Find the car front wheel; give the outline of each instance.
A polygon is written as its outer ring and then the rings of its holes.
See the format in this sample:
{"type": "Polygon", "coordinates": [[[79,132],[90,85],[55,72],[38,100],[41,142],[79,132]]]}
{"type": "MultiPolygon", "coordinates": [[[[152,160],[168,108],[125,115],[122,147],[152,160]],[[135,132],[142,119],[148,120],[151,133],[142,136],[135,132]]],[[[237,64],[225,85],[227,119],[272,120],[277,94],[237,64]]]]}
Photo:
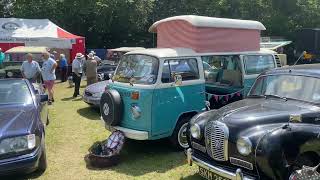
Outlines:
{"type": "Polygon", "coordinates": [[[186,118],[181,119],[177,124],[171,137],[170,136],[170,140],[172,144],[176,149],[180,150],[187,149],[189,146],[187,139],[187,129],[190,118],[188,117],[184,117],[186,118]]]}

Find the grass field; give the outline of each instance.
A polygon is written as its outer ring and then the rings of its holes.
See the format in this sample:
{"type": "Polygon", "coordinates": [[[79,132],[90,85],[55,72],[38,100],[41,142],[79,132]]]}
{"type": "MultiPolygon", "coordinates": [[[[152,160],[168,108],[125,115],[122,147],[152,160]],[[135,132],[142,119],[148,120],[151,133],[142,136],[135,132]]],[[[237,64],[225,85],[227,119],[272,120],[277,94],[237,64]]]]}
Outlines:
{"type": "Polygon", "coordinates": [[[48,163],[48,170],[43,174],[33,174],[25,176],[15,177],[11,177],[8,179],[22,179],[65,180],[81,179],[85,180],[90,179],[119,179],[123,180],[130,179],[191,179],[189,180],[201,178],[196,173],[197,169],[196,166],[191,167],[186,164],[186,158],[183,152],[176,152],[171,148],[169,143],[165,140],[155,141],[127,141],[121,155],[121,163],[113,168],[101,169],[94,169],[86,166],[84,158],[88,151],[88,149],[94,142],[106,139],[110,133],[102,125],[99,119],[99,112],[91,108],[79,98],[73,99],[71,97],[73,93],[73,89],[68,87],[66,83],[58,83],[55,87],[55,97],[56,101],[50,108],[50,124],[47,128],[46,133],[46,143],[48,163]]]}

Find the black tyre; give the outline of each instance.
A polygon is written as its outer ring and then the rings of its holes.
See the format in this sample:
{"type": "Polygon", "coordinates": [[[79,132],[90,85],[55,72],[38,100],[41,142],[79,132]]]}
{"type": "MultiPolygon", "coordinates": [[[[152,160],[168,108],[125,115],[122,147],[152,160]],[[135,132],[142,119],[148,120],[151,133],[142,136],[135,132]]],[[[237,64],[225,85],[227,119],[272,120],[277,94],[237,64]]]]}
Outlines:
{"type": "Polygon", "coordinates": [[[107,125],[114,126],[119,124],[122,117],[123,111],[123,106],[121,97],[118,91],[114,90],[107,90],[102,94],[100,102],[100,111],[103,119],[107,125]]]}
{"type": "Polygon", "coordinates": [[[192,117],[184,117],[180,119],[176,125],[176,126],[173,133],[169,139],[174,148],[175,148],[178,150],[183,150],[188,148],[189,146],[187,138],[187,130],[188,124],[191,118],[192,117]]]}
{"type": "Polygon", "coordinates": [[[46,168],[47,170],[47,159],[46,154],[45,141],[44,134],[43,136],[42,143],[41,143],[42,145],[41,156],[39,160],[38,169],[38,171],[42,173],[45,172],[46,168]]]}

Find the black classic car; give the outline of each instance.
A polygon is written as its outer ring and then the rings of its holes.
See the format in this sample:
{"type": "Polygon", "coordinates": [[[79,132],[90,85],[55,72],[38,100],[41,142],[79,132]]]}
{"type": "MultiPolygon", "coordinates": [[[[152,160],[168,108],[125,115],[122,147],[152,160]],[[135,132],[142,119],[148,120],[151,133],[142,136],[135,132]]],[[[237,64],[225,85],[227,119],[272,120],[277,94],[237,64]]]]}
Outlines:
{"type": "Polygon", "coordinates": [[[14,173],[28,173],[37,170],[41,172],[45,171],[47,166],[45,146],[45,128],[48,123],[48,112],[47,105],[48,95],[44,94],[42,86],[32,85],[26,80],[16,79],[5,79],[0,81],[0,175],[6,175],[14,173]]]}
{"type": "Polygon", "coordinates": [[[117,66],[118,65],[106,63],[101,63],[97,68],[97,73],[99,82],[100,81],[108,80],[110,79],[110,75],[113,75],[114,72],[117,66]]]}
{"type": "Polygon", "coordinates": [[[192,118],[189,125],[188,134],[188,138],[191,148],[187,150],[188,161],[191,166],[193,163],[198,165],[200,175],[208,179],[230,179],[234,180],[249,179],[274,179],[281,180],[288,179],[292,180],[299,179],[320,179],[320,170],[319,166],[320,162],[320,65],[299,65],[297,66],[280,68],[268,71],[260,75],[249,93],[248,98],[228,105],[218,110],[213,110],[201,113],[192,118]]]}

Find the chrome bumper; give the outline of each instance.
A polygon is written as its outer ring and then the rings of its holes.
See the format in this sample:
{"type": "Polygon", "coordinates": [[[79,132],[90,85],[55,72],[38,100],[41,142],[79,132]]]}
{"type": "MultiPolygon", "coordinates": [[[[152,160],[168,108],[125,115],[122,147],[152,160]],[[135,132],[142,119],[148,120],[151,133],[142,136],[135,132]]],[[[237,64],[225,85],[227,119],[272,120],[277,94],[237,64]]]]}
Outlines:
{"type": "Polygon", "coordinates": [[[227,171],[219,167],[214,166],[203,161],[193,156],[192,149],[189,148],[187,151],[187,160],[189,165],[192,166],[193,164],[193,163],[213,173],[226,178],[233,180],[254,180],[253,178],[244,176],[240,168],[237,169],[236,172],[233,172],[227,171]]]}
{"type": "Polygon", "coordinates": [[[112,131],[118,130],[123,132],[127,138],[137,140],[147,140],[149,139],[149,135],[147,131],[140,131],[131,129],[118,126],[110,126],[106,125],[106,124],[103,119],[102,117],[100,118],[102,123],[107,130],[112,131]]]}

